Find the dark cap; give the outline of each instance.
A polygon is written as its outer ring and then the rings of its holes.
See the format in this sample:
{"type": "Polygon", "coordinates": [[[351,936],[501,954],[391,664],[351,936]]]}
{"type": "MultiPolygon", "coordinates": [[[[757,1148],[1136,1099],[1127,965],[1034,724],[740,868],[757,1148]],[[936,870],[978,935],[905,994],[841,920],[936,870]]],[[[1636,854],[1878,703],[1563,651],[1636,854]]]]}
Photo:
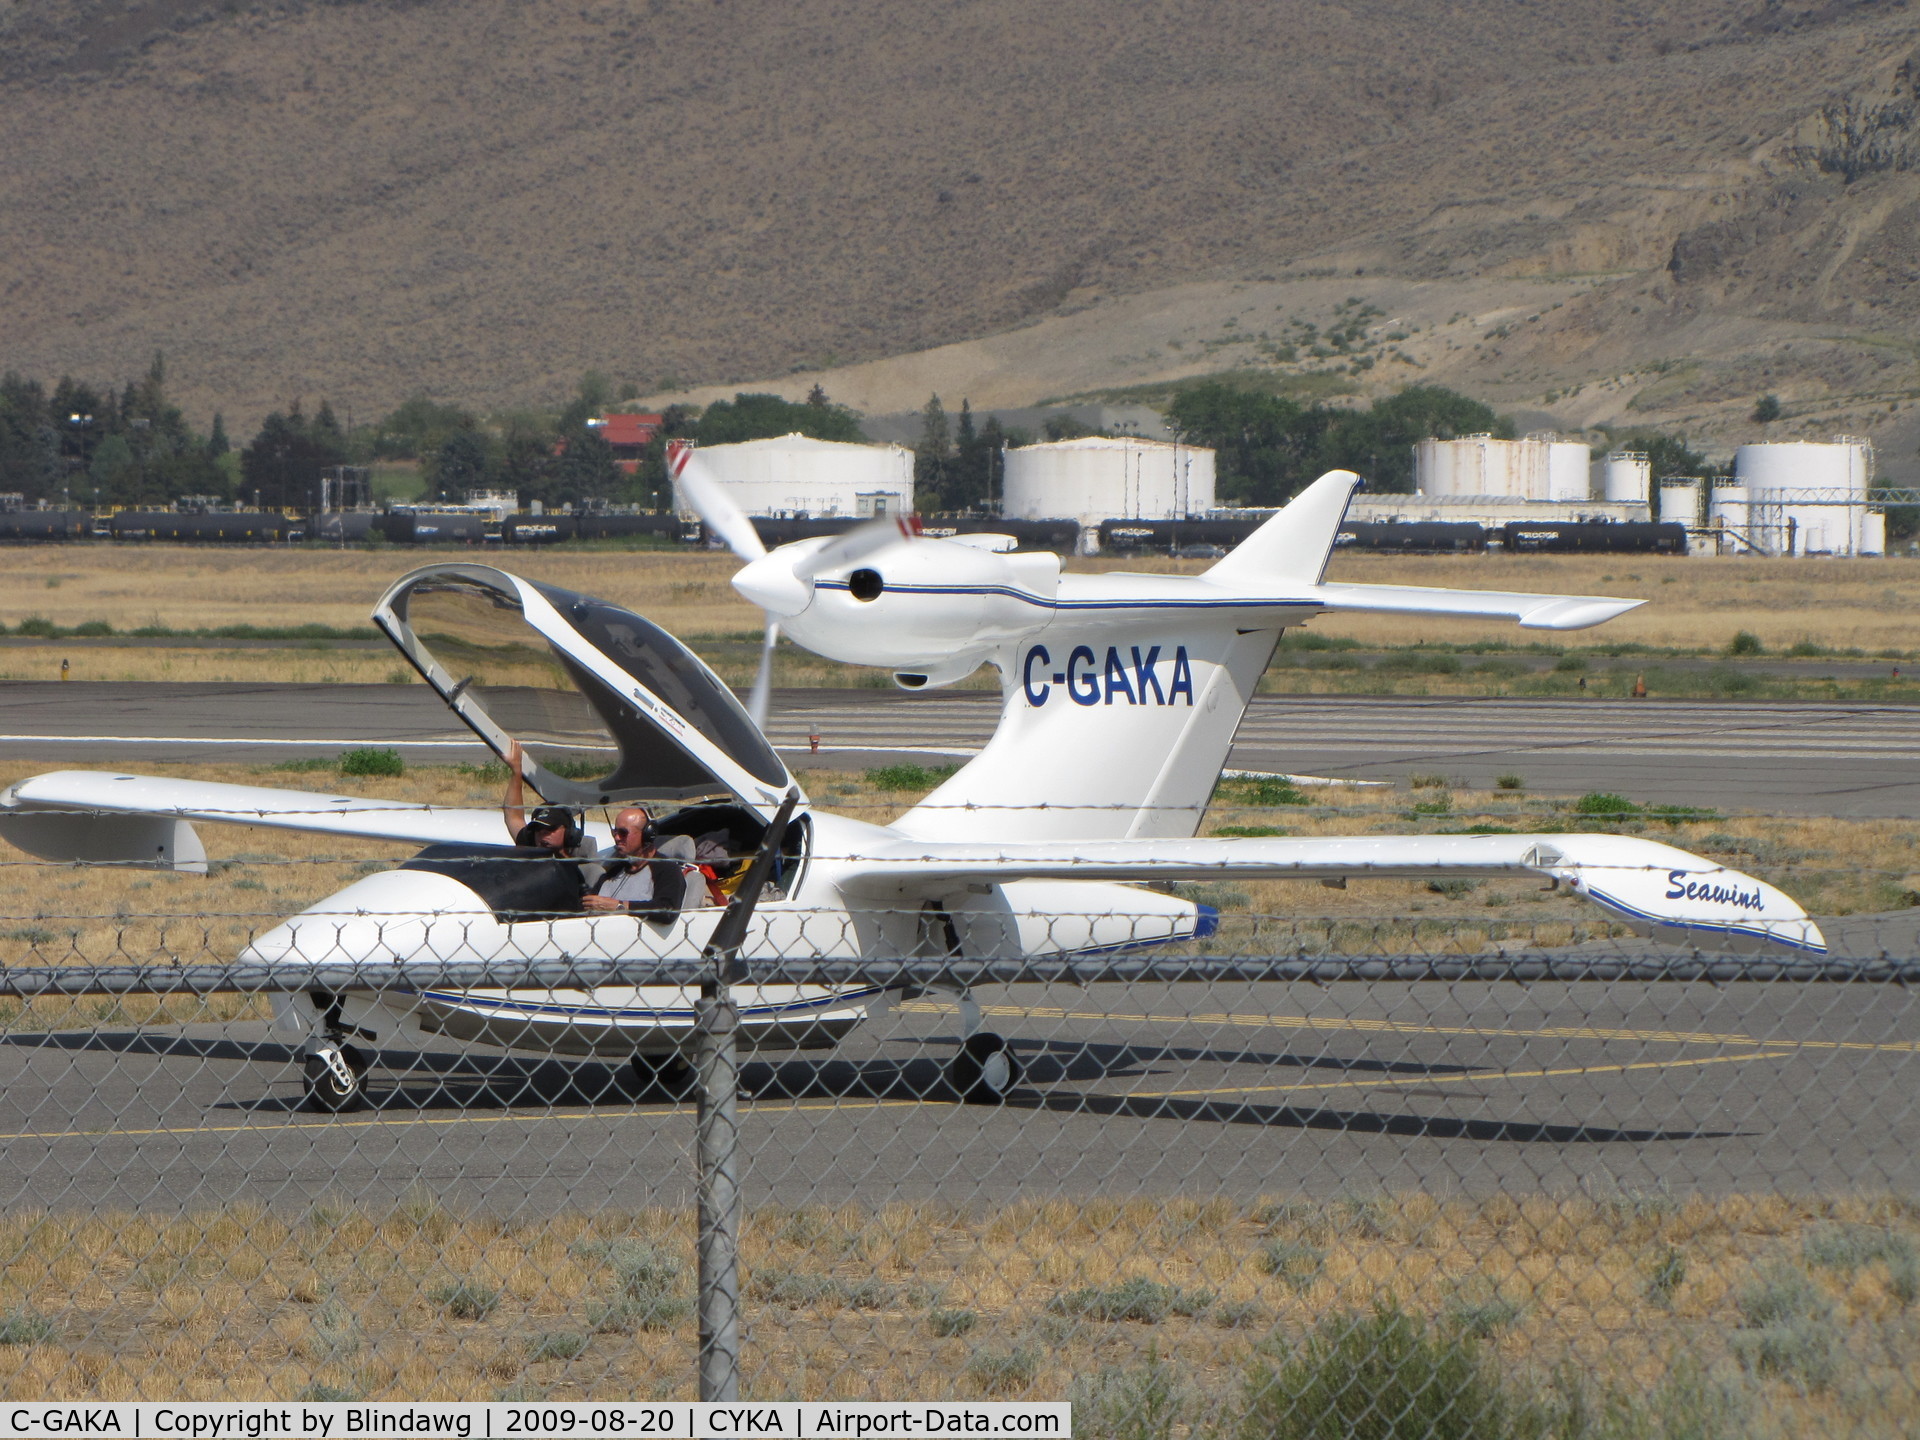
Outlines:
{"type": "Polygon", "coordinates": [[[515,844],[525,847],[538,846],[540,834],[559,827],[565,831],[563,847],[570,851],[576,849],[584,839],[584,832],[578,813],[566,806],[542,805],[532,810],[528,821],[515,836],[515,844]]]}

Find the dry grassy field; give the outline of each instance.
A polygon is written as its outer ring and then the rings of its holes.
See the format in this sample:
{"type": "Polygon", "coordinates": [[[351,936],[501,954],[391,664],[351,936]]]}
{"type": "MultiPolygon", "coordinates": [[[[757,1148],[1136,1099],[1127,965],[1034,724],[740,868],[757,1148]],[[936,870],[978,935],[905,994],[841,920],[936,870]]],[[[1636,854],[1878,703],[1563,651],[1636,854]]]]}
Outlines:
{"type": "MultiPolygon", "coordinates": [[[[1511,556],[1401,557],[1339,555],[1329,577],[1344,581],[1644,597],[1649,603],[1602,627],[1568,634],[1523,631],[1501,622],[1360,616],[1317,619],[1306,632],[1376,648],[1556,645],[1577,652],[1632,646],[1718,656],[1744,630],[1775,656],[1799,646],[1904,659],[1919,653],[1912,618],[1920,606],[1920,561],[1785,560],[1511,556]]],[[[69,630],[97,620],[122,634],[148,626],[195,632],[240,625],[283,631],[311,624],[368,632],[371,604],[390,582],[418,565],[449,557],[413,552],[61,546],[10,549],[0,581],[0,621],[13,631],[35,618],[69,630]]],[[[728,584],[738,565],[728,556],[699,552],[564,550],[475,556],[532,578],[595,594],[637,609],[691,643],[733,683],[751,680],[762,618],[728,584]]],[[[310,640],[281,648],[155,647],[61,643],[0,649],[0,679],[53,679],[66,658],[78,679],[407,682],[412,676],[391,652],[310,640]]],[[[1267,680],[1270,688],[1424,694],[1497,693],[1526,687],[1483,663],[1451,676],[1369,670],[1362,674],[1276,669],[1267,680]]],[[[883,674],[827,663],[789,645],[782,647],[777,680],[788,685],[886,684],[883,674]]],[[[1070,561],[1072,568],[1196,574],[1206,562],[1102,559],[1070,561]]]]}
{"type": "MultiPolygon", "coordinates": [[[[1165,1437],[1232,1431],[1261,1362],[1282,1367],[1306,1340],[1355,1323],[1377,1344],[1381,1310],[1409,1315],[1431,1343],[1462,1353],[1516,1404],[1635,1420],[1619,1429],[1554,1429],[1560,1435],[1733,1436],[1904,1435],[1920,1417],[1915,1211],[1902,1201],[1768,1196],[1444,1199],[1412,1193],[1353,1197],[1326,1205],[1189,1198],[1023,1203],[983,1212],[935,1204],[753,1212],[742,1240],[750,1398],[1073,1398],[1076,1435],[1165,1437]]],[[[7,1317],[0,1327],[0,1392],[9,1397],[552,1399],[687,1397],[693,1372],[691,1217],[669,1210],[490,1220],[449,1210],[423,1192],[388,1210],[324,1204],[299,1217],[242,1209],[178,1217],[9,1215],[0,1221],[7,1317]]]]}

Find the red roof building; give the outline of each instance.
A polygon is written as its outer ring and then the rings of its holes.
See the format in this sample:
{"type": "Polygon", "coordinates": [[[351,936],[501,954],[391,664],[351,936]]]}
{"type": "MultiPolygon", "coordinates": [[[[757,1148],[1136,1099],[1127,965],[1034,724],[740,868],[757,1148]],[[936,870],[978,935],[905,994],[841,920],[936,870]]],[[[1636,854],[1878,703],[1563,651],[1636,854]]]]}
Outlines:
{"type": "Polygon", "coordinates": [[[607,442],[620,469],[629,474],[637,472],[647,446],[659,433],[664,423],[663,414],[621,413],[602,416],[588,422],[607,442]]]}

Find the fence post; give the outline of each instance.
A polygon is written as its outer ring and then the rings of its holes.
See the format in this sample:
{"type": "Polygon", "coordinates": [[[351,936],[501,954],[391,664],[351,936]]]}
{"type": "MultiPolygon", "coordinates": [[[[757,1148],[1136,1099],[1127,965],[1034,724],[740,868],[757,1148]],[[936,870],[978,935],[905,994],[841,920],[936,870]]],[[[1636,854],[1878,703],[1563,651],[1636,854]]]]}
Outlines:
{"type": "Polygon", "coordinates": [[[738,1168],[737,1045],[738,1010],[723,979],[703,982],[695,1019],[695,1058],[698,1080],[696,1139],[698,1226],[698,1394],[701,1401],[731,1401],[739,1399],[740,1328],[738,1254],[741,1202],[738,1168]]]}
{"type": "Polygon", "coordinates": [[[787,793],[762,838],[759,850],[702,952],[713,969],[702,980],[694,1027],[698,1092],[696,1127],[698,1294],[698,1382],[701,1401],[729,1402],[739,1399],[740,1333],[738,1246],[741,1216],[738,1114],[738,1010],[731,996],[730,982],[745,978],[738,959],[757,900],[777,869],[784,837],[800,794],[796,786],[787,793]]]}

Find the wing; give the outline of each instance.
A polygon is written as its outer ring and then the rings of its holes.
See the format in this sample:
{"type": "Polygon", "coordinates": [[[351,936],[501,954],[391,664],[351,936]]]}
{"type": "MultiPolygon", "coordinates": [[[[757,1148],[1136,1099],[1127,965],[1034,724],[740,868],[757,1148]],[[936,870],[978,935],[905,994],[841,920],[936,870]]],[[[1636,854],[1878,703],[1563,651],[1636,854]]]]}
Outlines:
{"type": "Polygon", "coordinates": [[[852,861],[840,883],[852,893],[893,899],[933,895],[969,883],[1021,880],[1194,881],[1233,879],[1317,879],[1339,881],[1351,877],[1462,877],[1521,874],[1557,879],[1653,937],[1683,943],[1825,954],[1824,935],[1796,902],[1767,883],[1674,847],[1634,837],[1598,834],[1222,839],[1059,842],[1018,844],[907,842],[852,861]]]}
{"type": "Polygon", "coordinates": [[[206,857],[193,822],[236,823],[420,844],[450,842],[505,843],[498,811],[449,808],[370,798],[94,771],[61,771],[33,777],[0,792],[0,837],[39,858],[207,873],[206,857]]]}

